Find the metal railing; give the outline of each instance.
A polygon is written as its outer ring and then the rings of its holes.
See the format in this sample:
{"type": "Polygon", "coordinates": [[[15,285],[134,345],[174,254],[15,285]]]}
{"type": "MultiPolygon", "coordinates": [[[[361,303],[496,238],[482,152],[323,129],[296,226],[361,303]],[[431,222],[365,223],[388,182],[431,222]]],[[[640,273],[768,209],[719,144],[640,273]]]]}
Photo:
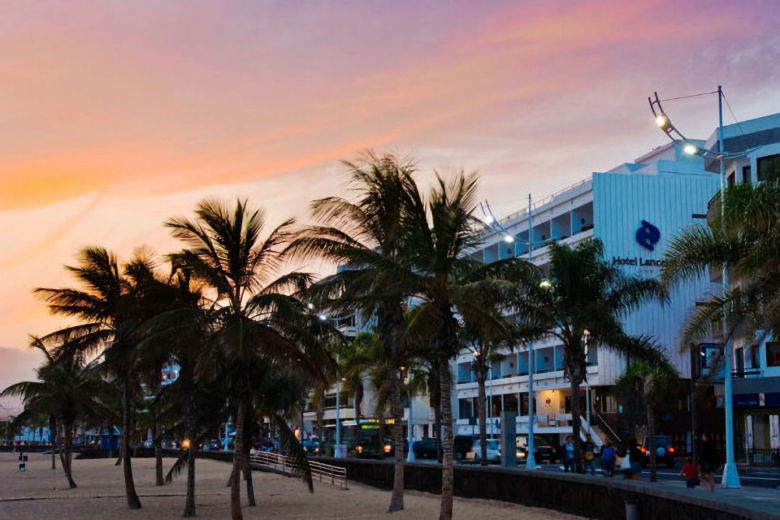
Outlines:
{"type": "Polygon", "coordinates": [[[748,451],[748,464],[756,466],[776,466],[780,467],[780,449],[752,449],[748,451]]]}
{"type": "MultiPolygon", "coordinates": [[[[327,482],[329,480],[332,485],[338,484],[342,489],[348,489],[347,471],[345,467],[332,465],[310,460],[308,461],[313,480],[323,481],[327,482]]],[[[292,458],[277,453],[261,452],[250,454],[250,463],[267,467],[286,474],[292,474],[297,473],[299,469],[299,465],[294,462],[292,458]]]]}

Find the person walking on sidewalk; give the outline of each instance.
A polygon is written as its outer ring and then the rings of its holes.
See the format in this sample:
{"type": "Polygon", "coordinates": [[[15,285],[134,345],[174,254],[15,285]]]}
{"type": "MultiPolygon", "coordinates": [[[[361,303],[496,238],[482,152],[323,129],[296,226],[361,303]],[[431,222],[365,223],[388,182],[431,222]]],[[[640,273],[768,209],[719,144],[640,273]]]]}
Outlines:
{"type": "Polygon", "coordinates": [[[607,441],[601,452],[601,461],[604,472],[606,477],[612,477],[614,473],[616,458],[616,454],[615,449],[611,441],[607,441]]]}
{"type": "Polygon", "coordinates": [[[575,472],[575,448],[572,436],[570,435],[566,437],[565,442],[563,446],[563,460],[565,472],[575,472]]]}
{"type": "Polygon", "coordinates": [[[683,476],[686,482],[686,487],[690,489],[694,488],[695,486],[699,484],[699,467],[693,463],[693,457],[687,457],[686,462],[681,471],[679,475],[683,476]]]}
{"type": "Polygon", "coordinates": [[[701,475],[701,480],[704,486],[712,492],[714,492],[715,483],[714,482],[714,474],[716,470],[720,465],[720,461],[717,449],[707,433],[702,434],[702,441],[700,447],[699,464],[701,475]]]}
{"type": "Polygon", "coordinates": [[[586,434],[586,440],[584,446],[584,472],[586,473],[590,472],[591,475],[595,475],[595,460],[596,456],[595,451],[595,445],[590,434],[586,434]]]}

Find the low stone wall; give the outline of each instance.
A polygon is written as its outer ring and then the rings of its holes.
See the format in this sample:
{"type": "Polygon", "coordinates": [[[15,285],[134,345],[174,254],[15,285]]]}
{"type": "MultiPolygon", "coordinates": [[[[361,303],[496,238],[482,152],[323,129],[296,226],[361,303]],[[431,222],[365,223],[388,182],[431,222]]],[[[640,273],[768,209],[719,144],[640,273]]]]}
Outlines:
{"type": "MultiPolygon", "coordinates": [[[[645,482],[626,481],[619,479],[596,479],[582,475],[518,471],[494,467],[466,466],[457,465],[454,474],[454,495],[463,497],[498,500],[551,509],[601,520],[625,520],[625,502],[636,502],[640,519],[733,520],[765,520],[770,517],[758,512],[669,492],[645,482]]],[[[375,461],[318,457],[318,461],[346,467],[349,480],[385,489],[391,489],[393,480],[393,461],[375,461]]],[[[441,490],[441,466],[434,464],[405,464],[405,488],[439,494],[441,490]]]]}

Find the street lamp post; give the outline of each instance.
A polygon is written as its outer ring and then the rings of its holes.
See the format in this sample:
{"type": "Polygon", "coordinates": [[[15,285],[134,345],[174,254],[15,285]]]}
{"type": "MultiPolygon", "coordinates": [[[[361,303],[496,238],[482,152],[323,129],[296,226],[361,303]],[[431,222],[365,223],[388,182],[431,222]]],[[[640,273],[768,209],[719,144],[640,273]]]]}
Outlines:
{"type": "MultiPolygon", "coordinates": [[[[539,469],[535,461],[534,447],[535,411],[534,381],[535,363],[533,347],[533,343],[529,341],[528,348],[528,431],[526,469],[539,469]]],[[[533,245],[532,208],[531,195],[529,193],[528,198],[528,233],[529,263],[532,263],[533,245]]]]}
{"type": "MultiPolygon", "coordinates": [[[[719,118],[718,133],[718,150],[717,154],[705,149],[700,149],[692,143],[675,128],[661,106],[657,93],[654,100],[648,98],[651,110],[656,118],[656,123],[672,141],[677,142],[676,136],[685,143],[684,152],[690,154],[698,154],[719,160],[720,186],[720,197],[721,223],[725,227],[725,195],[726,189],[725,160],[741,154],[728,155],[725,151],[723,128],[723,113],[722,108],[723,94],[720,84],[716,92],[718,96],[718,114],[719,118]]],[[[723,322],[724,378],[724,403],[726,450],[726,458],[721,485],[726,488],[740,488],[741,486],[736,464],[734,458],[733,407],[732,368],[732,346],[728,336],[728,310],[724,308],[723,322]]],[[[722,267],[722,296],[729,291],[728,272],[728,267],[725,262],[722,267]]]]}
{"type": "Polygon", "coordinates": [[[589,384],[587,376],[588,358],[589,351],[588,350],[588,342],[590,334],[589,330],[585,329],[583,332],[584,338],[585,367],[585,375],[586,397],[586,433],[590,433],[591,416],[590,407],[590,399],[589,384]]]}
{"type": "Polygon", "coordinates": [[[411,375],[409,370],[406,377],[407,385],[407,392],[409,401],[407,427],[408,425],[408,447],[407,462],[415,462],[416,460],[413,448],[413,397],[409,388],[408,384],[411,380],[411,375]]]}

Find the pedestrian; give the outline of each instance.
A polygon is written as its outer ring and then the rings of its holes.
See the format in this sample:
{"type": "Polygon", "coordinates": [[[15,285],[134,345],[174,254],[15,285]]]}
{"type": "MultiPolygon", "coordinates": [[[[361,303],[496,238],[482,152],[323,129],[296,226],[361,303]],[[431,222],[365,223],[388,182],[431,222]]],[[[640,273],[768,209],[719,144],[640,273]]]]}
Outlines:
{"type": "Polygon", "coordinates": [[[616,454],[615,449],[611,441],[607,441],[601,452],[601,461],[604,472],[606,477],[612,477],[614,473],[616,458],[616,454]]]}
{"type": "Polygon", "coordinates": [[[587,434],[585,443],[583,448],[584,454],[584,472],[586,473],[589,471],[591,475],[595,475],[595,460],[596,456],[595,451],[595,444],[590,434],[587,434]]]}
{"type": "Polygon", "coordinates": [[[565,442],[563,446],[563,456],[564,468],[565,472],[575,472],[575,448],[572,436],[570,435],[565,438],[565,442]]]}
{"type": "Polygon", "coordinates": [[[716,448],[709,436],[706,433],[702,435],[702,440],[700,446],[699,464],[701,480],[706,488],[713,492],[715,487],[714,478],[714,474],[720,463],[718,453],[716,448]]]}
{"type": "Polygon", "coordinates": [[[628,440],[629,448],[628,454],[630,465],[630,470],[628,473],[628,478],[635,480],[640,480],[641,470],[642,453],[636,439],[632,437],[628,440]]]}
{"type": "Polygon", "coordinates": [[[699,467],[693,463],[693,457],[686,457],[686,463],[681,470],[680,475],[683,476],[686,482],[686,487],[690,489],[694,488],[695,486],[699,484],[699,467]]]}

